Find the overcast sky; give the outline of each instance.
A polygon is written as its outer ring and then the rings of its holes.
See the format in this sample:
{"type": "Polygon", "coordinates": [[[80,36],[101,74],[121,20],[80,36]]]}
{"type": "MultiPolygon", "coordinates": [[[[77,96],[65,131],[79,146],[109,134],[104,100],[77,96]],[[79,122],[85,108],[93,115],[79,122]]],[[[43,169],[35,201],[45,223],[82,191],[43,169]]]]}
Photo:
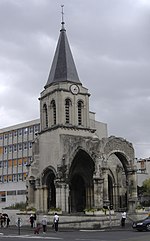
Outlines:
{"type": "Polygon", "coordinates": [[[58,39],[61,25],[61,4],[65,4],[64,11],[65,27],[67,31],[67,35],[76,65],[80,79],[83,85],[88,88],[91,94],[90,101],[90,110],[96,113],[96,120],[107,123],[109,136],[112,135],[125,138],[134,145],[136,158],[150,157],[150,0],[39,0],[0,0],[0,128],[39,118],[39,103],[38,98],[47,81],[54,53],[58,39]]]}

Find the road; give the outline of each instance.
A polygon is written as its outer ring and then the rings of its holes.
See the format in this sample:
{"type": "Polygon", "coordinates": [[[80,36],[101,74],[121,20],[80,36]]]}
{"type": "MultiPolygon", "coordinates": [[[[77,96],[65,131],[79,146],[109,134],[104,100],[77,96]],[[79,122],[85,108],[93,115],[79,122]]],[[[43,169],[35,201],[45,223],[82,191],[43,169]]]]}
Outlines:
{"type": "Polygon", "coordinates": [[[19,233],[8,231],[10,230],[0,230],[1,233],[0,238],[1,241],[27,241],[27,239],[29,239],[33,241],[44,240],[50,240],[54,241],[58,240],[67,241],[114,241],[146,241],[150,240],[150,232],[138,232],[131,230],[120,231],[116,230],[108,230],[110,231],[102,230],[97,231],[95,230],[87,230],[81,231],[83,230],[75,231],[68,231],[70,230],[64,231],[60,231],[56,233],[53,231],[49,232],[45,234],[41,233],[38,235],[34,235],[33,232],[25,230],[27,231],[23,231],[19,233]]]}

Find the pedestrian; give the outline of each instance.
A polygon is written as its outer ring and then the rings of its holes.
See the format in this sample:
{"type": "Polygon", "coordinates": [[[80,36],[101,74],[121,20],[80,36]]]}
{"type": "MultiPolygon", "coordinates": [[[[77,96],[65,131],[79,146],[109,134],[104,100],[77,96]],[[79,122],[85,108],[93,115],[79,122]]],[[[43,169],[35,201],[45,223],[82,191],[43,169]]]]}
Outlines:
{"type": "Polygon", "coordinates": [[[36,219],[36,212],[33,217],[34,217],[34,228],[36,228],[37,224],[37,219],[36,221],[37,217],[36,219]]]}
{"type": "Polygon", "coordinates": [[[40,223],[37,223],[37,224],[34,230],[34,234],[39,234],[41,227],[40,223]]]}
{"type": "Polygon", "coordinates": [[[10,219],[8,215],[7,220],[7,227],[9,227],[10,219]]]}
{"type": "Polygon", "coordinates": [[[34,217],[31,213],[30,220],[31,228],[33,228],[34,222],[34,217]]]}
{"type": "Polygon", "coordinates": [[[46,233],[47,229],[47,217],[45,216],[43,216],[42,221],[43,233],[46,233]]]}
{"type": "Polygon", "coordinates": [[[126,216],[126,212],[124,211],[122,214],[121,222],[121,226],[124,227],[125,227],[126,216]]]}
{"type": "Polygon", "coordinates": [[[59,217],[56,212],[53,219],[53,220],[55,232],[59,231],[58,230],[58,227],[59,217]]]}

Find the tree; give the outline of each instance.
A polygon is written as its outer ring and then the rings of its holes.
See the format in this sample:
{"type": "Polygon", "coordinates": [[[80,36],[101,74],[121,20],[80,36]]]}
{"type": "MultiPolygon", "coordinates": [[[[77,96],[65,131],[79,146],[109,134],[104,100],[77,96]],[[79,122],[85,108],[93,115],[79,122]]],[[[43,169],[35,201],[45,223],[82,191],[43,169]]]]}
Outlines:
{"type": "Polygon", "coordinates": [[[150,178],[148,179],[146,179],[143,183],[143,195],[146,196],[150,196],[150,178]]]}

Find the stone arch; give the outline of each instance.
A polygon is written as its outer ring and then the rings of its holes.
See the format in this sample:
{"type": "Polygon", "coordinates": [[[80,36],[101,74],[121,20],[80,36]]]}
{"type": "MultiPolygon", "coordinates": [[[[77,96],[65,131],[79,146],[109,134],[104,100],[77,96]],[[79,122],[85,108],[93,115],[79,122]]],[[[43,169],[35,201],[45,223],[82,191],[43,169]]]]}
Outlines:
{"type": "Polygon", "coordinates": [[[56,191],[55,184],[56,174],[56,170],[51,166],[49,166],[45,169],[44,170],[42,174],[42,186],[44,190],[45,194],[46,203],[47,207],[44,208],[48,210],[50,210],[48,209],[55,208],[56,206],[56,191]]]}
{"type": "Polygon", "coordinates": [[[95,166],[93,161],[92,159],[87,152],[81,149],[79,149],[74,157],[69,170],[69,177],[68,175],[69,180],[70,200],[70,211],[73,212],[83,212],[85,208],[94,206],[93,205],[94,198],[93,195],[93,175],[95,166]]]}
{"type": "MultiPolygon", "coordinates": [[[[135,195],[136,189],[135,173],[134,164],[134,150],[132,144],[126,141],[125,139],[121,138],[117,138],[113,136],[104,140],[103,141],[103,146],[104,160],[105,164],[109,170],[110,168],[113,173],[114,173],[115,179],[112,184],[114,195],[113,202],[116,210],[117,209],[129,209],[130,204],[128,200],[132,200],[132,204],[133,202],[132,196],[136,197],[136,193],[135,195]],[[132,183],[134,187],[133,189],[134,191],[130,193],[131,188],[129,184],[131,181],[132,179],[132,183]]],[[[104,195],[109,199],[110,197],[110,190],[108,187],[108,193],[104,195]]],[[[108,183],[110,183],[110,177],[107,172],[108,183]]]]}

